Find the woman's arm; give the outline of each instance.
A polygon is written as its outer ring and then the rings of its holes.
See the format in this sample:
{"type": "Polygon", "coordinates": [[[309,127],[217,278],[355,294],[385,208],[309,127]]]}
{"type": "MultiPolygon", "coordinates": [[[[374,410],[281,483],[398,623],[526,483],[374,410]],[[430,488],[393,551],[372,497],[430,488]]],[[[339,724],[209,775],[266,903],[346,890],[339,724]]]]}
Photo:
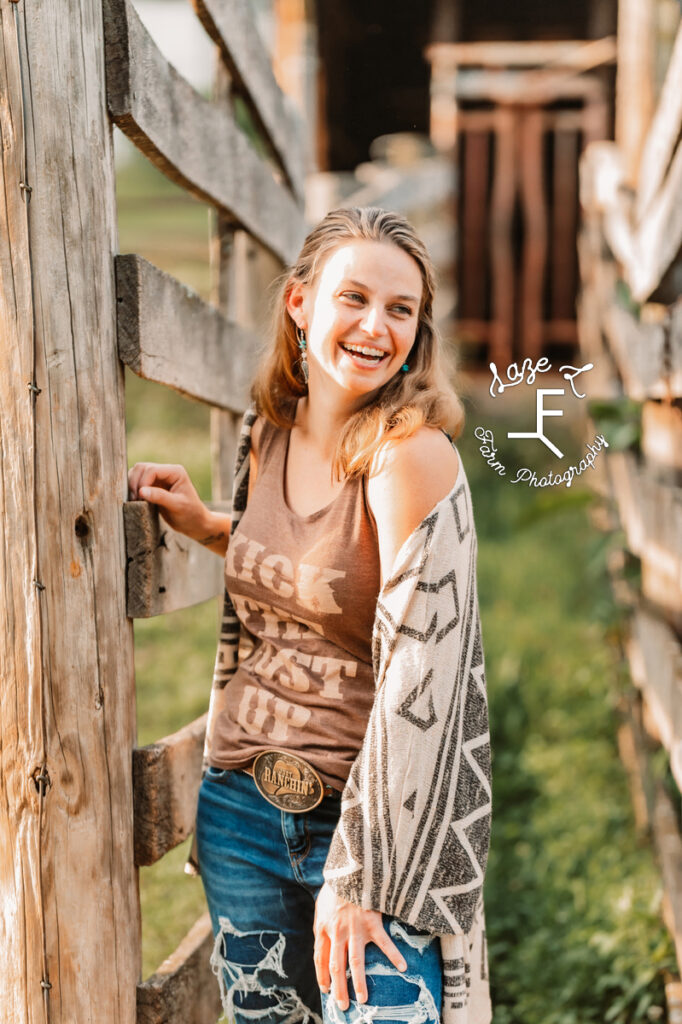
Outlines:
{"type": "MultiPolygon", "coordinates": [[[[382,584],[390,572],[396,557],[404,542],[440,500],[454,488],[459,470],[459,458],[453,446],[441,431],[424,426],[414,435],[389,446],[382,452],[375,474],[368,480],[368,500],[377,524],[382,584]]],[[[315,916],[315,964],[318,983],[325,992],[331,986],[332,994],[343,1011],[348,1005],[346,966],[348,962],[358,1002],[366,1002],[365,946],[373,941],[399,970],[404,970],[406,965],[399,951],[384,928],[381,912],[363,909],[337,896],[326,883],[317,897],[315,916]]]]}

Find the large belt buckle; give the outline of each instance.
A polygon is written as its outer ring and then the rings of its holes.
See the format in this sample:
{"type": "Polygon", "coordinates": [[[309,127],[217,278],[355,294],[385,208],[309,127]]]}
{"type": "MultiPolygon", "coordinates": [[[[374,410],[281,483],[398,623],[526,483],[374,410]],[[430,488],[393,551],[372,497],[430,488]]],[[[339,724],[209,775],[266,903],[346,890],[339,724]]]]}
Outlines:
{"type": "Polygon", "coordinates": [[[270,749],[262,752],[256,757],[252,768],[254,781],[261,795],[270,803],[279,809],[293,813],[300,813],[311,810],[320,803],[324,795],[324,784],[315,769],[303,759],[292,753],[274,749],[270,749]]]}

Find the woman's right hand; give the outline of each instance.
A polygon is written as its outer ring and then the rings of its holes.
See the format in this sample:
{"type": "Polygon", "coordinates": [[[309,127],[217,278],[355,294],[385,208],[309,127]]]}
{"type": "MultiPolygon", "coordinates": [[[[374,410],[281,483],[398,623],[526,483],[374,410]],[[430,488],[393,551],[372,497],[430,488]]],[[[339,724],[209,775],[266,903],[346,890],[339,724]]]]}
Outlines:
{"type": "Polygon", "coordinates": [[[128,482],[131,500],[146,500],[158,506],[160,515],[173,529],[186,535],[193,539],[203,539],[210,528],[208,523],[209,511],[200,498],[185,468],[181,465],[141,462],[136,464],[128,471],[128,482]]]}

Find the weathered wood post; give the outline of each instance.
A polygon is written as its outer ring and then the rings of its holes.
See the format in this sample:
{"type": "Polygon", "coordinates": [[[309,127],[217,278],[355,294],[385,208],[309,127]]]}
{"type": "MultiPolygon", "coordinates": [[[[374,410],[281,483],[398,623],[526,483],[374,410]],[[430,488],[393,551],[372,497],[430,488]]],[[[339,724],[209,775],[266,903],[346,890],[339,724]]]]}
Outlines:
{"type": "Polygon", "coordinates": [[[632,186],[637,179],[640,159],[646,135],[650,126],[655,106],[654,87],[654,41],[655,3],[651,0],[618,0],[618,51],[616,89],[617,94],[615,128],[616,141],[622,152],[628,181],[632,186]]]}
{"type": "Polygon", "coordinates": [[[0,629],[1,699],[0,738],[0,940],[3,951],[0,1020],[18,1024],[133,1023],[141,951],[137,874],[134,864],[131,750],[136,741],[132,621],[126,617],[123,503],[127,496],[123,369],[117,355],[113,256],[117,248],[112,138],[105,97],[102,9],[99,0],[0,0],[0,129],[2,136],[0,227],[0,498],[3,529],[0,545],[4,585],[0,629]]]}

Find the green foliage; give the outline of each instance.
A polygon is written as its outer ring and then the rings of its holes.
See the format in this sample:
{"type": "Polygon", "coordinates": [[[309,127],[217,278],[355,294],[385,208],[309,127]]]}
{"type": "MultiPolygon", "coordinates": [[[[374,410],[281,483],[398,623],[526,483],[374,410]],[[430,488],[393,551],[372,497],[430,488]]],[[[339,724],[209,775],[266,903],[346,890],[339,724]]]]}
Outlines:
{"type": "Polygon", "coordinates": [[[641,403],[627,396],[611,399],[589,400],[588,405],[589,413],[595,425],[597,433],[602,433],[606,439],[610,447],[615,450],[638,449],[641,441],[641,403]]]}
{"type": "MultiPolygon", "coordinates": [[[[472,425],[458,443],[472,490],[479,543],[479,585],[490,709],[493,758],[493,829],[485,892],[494,1024],[626,1024],[659,1019],[664,1005],[662,971],[676,965],[671,941],[661,921],[661,888],[652,852],[636,838],[625,774],[616,751],[614,707],[621,691],[631,685],[614,641],[622,628],[622,612],[613,603],[605,571],[607,553],[620,538],[595,533],[587,519],[586,473],[569,489],[521,490],[491,471],[480,456],[472,425]]],[[[488,423],[499,440],[519,425],[499,421],[488,423]]],[[[578,459],[577,434],[572,449],[567,438],[567,462],[578,459]]]]}
{"type": "Polygon", "coordinates": [[[631,313],[638,319],[642,308],[642,303],[634,299],[629,285],[623,278],[618,278],[615,283],[615,294],[616,300],[621,307],[631,313]]]}

